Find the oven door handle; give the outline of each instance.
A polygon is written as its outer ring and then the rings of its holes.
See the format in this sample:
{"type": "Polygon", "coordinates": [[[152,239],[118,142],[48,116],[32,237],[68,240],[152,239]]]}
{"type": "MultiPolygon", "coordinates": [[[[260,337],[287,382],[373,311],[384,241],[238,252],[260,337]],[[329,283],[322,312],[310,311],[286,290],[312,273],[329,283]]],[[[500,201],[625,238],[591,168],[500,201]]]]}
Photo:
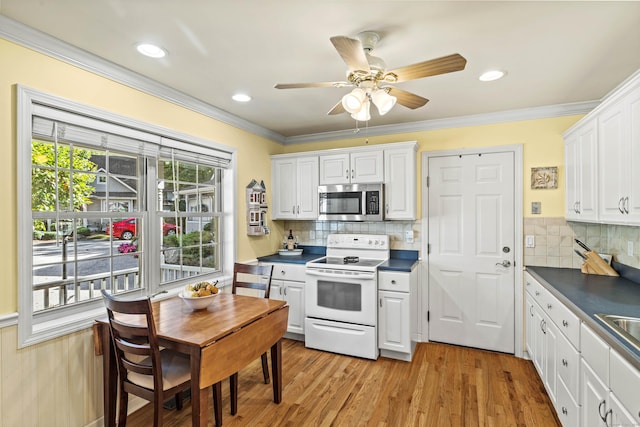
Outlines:
{"type": "Polygon", "coordinates": [[[348,280],[374,280],[376,273],[374,272],[360,272],[349,274],[332,273],[322,272],[315,270],[311,269],[307,269],[306,274],[314,276],[330,278],[334,278],[348,280]]]}

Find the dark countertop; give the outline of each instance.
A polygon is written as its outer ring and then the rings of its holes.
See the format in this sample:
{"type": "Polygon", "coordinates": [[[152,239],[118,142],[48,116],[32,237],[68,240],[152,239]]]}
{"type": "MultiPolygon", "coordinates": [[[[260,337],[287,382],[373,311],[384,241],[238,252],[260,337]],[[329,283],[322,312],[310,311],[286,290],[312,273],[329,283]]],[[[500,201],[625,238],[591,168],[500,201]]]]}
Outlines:
{"type": "Polygon", "coordinates": [[[309,246],[299,245],[298,248],[303,249],[303,253],[301,255],[289,256],[282,256],[277,253],[257,258],[259,262],[280,263],[305,264],[308,262],[326,256],[326,247],[322,246],[309,246]]]}
{"type": "MultiPolygon", "coordinates": [[[[299,248],[304,249],[302,255],[290,256],[283,256],[276,253],[256,258],[261,262],[280,263],[305,264],[310,261],[320,258],[326,255],[326,247],[322,246],[306,246],[300,245],[299,248]]],[[[382,271],[388,271],[411,272],[414,264],[418,262],[418,251],[406,250],[390,250],[390,258],[377,268],[382,271]]]]}
{"type": "Polygon", "coordinates": [[[640,284],[624,278],[583,274],[580,270],[576,269],[541,267],[526,267],[526,270],[591,328],[595,332],[613,348],[638,369],[640,369],[640,351],[625,340],[619,337],[603,322],[595,317],[595,313],[600,313],[634,317],[640,317],[640,284]]]}

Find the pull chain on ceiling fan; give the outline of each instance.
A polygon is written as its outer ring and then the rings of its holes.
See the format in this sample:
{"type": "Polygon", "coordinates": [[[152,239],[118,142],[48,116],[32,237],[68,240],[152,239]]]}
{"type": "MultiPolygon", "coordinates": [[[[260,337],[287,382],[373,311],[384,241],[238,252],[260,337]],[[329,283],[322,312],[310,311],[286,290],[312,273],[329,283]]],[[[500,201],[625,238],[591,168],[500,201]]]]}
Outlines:
{"type": "Polygon", "coordinates": [[[380,115],[384,115],[392,109],[397,103],[411,109],[416,109],[425,105],[429,100],[418,95],[399,89],[392,84],[463,70],[466,65],[466,59],[457,53],[442,57],[387,71],[385,61],[370,54],[380,39],[379,33],[369,31],[358,34],[357,39],[344,36],[335,36],[330,38],[333,45],[348,67],[347,76],[347,81],[310,83],[276,84],[274,88],[281,89],[306,88],[313,87],[355,87],[352,91],[344,96],[327,114],[335,115],[347,112],[355,119],[359,121],[366,121],[370,119],[370,108],[371,102],[376,106],[380,115]]]}

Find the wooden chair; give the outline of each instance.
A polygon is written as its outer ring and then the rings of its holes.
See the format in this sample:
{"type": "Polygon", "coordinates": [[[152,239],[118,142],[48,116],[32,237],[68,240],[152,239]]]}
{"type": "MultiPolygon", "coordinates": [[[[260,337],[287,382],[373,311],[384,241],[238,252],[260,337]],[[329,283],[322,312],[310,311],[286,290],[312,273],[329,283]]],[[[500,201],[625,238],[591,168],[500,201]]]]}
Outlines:
{"type": "Polygon", "coordinates": [[[152,402],[154,407],[154,426],[162,426],[163,402],[171,397],[176,397],[176,409],[182,409],[182,391],[190,388],[190,360],[188,356],[168,349],[160,350],[152,313],[150,298],[131,300],[119,300],[102,290],[102,294],[107,308],[112,344],[116,355],[118,374],[119,403],[118,426],[126,426],[126,421],[129,392],[152,402]],[[133,315],[146,321],[144,326],[129,324],[121,315],[133,315]]]}
{"type": "MultiPolygon", "coordinates": [[[[235,263],[234,267],[232,287],[232,293],[235,294],[238,288],[246,288],[259,290],[264,292],[264,298],[269,298],[273,269],[273,265],[254,265],[235,263]],[[239,280],[239,275],[243,275],[244,280],[239,280]],[[250,275],[250,278],[246,278],[246,275],[250,275]]],[[[230,376],[230,388],[231,414],[234,415],[237,413],[237,397],[238,373],[236,372],[230,376]]],[[[263,375],[265,385],[270,383],[267,354],[266,352],[261,355],[263,375]]]]}

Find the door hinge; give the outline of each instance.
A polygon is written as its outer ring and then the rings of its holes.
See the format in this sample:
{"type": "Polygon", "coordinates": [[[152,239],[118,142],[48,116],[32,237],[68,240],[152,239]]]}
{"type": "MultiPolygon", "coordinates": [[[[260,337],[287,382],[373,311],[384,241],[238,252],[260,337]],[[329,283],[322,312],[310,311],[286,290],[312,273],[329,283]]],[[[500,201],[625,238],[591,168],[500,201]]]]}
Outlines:
{"type": "Polygon", "coordinates": [[[430,178],[428,175],[426,178],[426,186],[429,187],[430,183],[430,178]]]}
{"type": "Polygon", "coordinates": [[[427,254],[430,254],[431,250],[431,246],[430,243],[428,243],[427,248],[427,254]]]}
{"type": "Polygon", "coordinates": [[[431,321],[430,320],[430,311],[427,311],[427,322],[431,321]]]}

